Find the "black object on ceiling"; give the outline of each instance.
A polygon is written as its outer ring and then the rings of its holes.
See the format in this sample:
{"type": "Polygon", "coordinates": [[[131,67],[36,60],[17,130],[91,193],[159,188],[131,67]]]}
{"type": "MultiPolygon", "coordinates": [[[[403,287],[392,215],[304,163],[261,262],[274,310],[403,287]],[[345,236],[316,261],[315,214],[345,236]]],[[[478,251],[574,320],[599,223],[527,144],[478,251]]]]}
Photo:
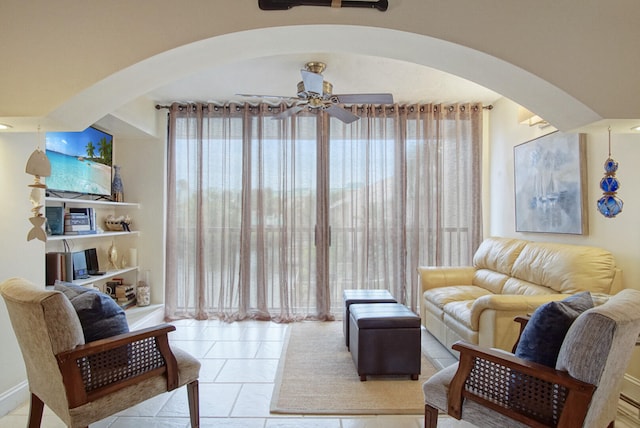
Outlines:
{"type": "Polygon", "coordinates": [[[367,1],[349,0],[258,0],[258,3],[261,10],[286,10],[296,6],[320,6],[343,7],[347,7],[372,8],[381,11],[386,11],[388,7],[388,0],[367,1]]]}

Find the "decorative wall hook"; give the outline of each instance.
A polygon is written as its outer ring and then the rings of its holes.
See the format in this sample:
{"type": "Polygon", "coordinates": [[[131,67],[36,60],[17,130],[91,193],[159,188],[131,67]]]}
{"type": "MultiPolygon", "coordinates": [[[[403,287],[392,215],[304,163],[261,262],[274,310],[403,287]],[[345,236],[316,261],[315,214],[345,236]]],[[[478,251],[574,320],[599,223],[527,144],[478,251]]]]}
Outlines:
{"type": "Polygon", "coordinates": [[[615,195],[621,185],[615,175],[618,168],[618,162],[611,157],[611,127],[608,128],[609,136],[609,154],[604,164],[605,175],[600,182],[600,187],[604,193],[602,197],[597,202],[598,211],[604,216],[608,218],[612,218],[615,217],[622,212],[623,201],[615,195]]]}

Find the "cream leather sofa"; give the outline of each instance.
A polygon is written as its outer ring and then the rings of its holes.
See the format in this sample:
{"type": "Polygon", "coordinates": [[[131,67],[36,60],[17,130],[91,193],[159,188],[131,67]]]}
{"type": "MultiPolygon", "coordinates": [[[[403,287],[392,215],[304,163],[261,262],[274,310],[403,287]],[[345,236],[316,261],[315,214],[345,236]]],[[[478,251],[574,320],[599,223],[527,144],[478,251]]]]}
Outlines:
{"type": "Polygon", "coordinates": [[[596,299],[615,293],[621,289],[621,271],[616,267],[614,258],[610,252],[596,247],[536,242],[518,239],[492,237],[483,241],[473,257],[473,267],[418,267],[422,288],[420,307],[423,324],[440,342],[449,348],[457,341],[461,340],[487,347],[499,348],[510,351],[518,336],[519,325],[513,321],[515,316],[533,312],[538,306],[549,301],[562,299],[577,292],[590,291],[596,299]]]}

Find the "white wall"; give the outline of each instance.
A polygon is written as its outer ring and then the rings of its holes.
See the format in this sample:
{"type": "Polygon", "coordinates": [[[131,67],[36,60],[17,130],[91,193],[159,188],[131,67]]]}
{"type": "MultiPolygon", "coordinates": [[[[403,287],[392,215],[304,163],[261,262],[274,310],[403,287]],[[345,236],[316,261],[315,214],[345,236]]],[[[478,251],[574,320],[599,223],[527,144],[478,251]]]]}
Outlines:
{"type": "Polygon", "coordinates": [[[114,139],[116,161],[121,166],[121,172],[125,193],[125,201],[136,202],[140,204],[140,210],[132,210],[130,214],[133,222],[133,229],[141,231],[139,237],[131,244],[137,247],[139,270],[138,279],[145,279],[140,275],[146,270],[150,270],[150,280],[152,303],[164,303],[164,280],[165,276],[164,265],[165,257],[164,234],[164,212],[165,202],[164,193],[165,153],[166,144],[162,139],[150,138],[126,138],[114,139]]]}
{"type": "MultiPolygon", "coordinates": [[[[37,145],[38,137],[36,133],[0,134],[0,198],[2,205],[0,220],[0,233],[3,249],[0,259],[0,282],[10,277],[23,277],[37,284],[44,284],[44,243],[36,240],[27,242],[26,237],[31,225],[28,219],[31,215],[31,205],[29,198],[31,189],[27,185],[33,182],[33,177],[25,174],[25,166],[28,158],[37,145]]],[[[16,400],[22,401],[28,397],[26,387],[26,375],[21,353],[12,330],[4,301],[0,299],[0,344],[0,416],[17,405],[16,400]],[[20,388],[19,393],[15,394],[16,388],[20,388]]]]}
{"type": "MultiPolygon", "coordinates": [[[[490,203],[489,235],[521,238],[536,241],[548,241],[597,246],[611,251],[623,273],[623,287],[640,289],[640,224],[638,220],[640,212],[640,193],[636,187],[640,181],[640,133],[612,133],[612,157],[620,163],[616,176],[621,184],[618,195],[624,202],[623,212],[613,219],[604,218],[596,209],[596,202],[602,195],[599,183],[604,174],[603,164],[608,155],[608,133],[606,124],[600,129],[592,127],[576,131],[587,133],[588,203],[589,234],[583,236],[579,235],[534,233],[515,233],[513,155],[513,147],[517,145],[553,131],[554,128],[541,129],[518,124],[517,117],[518,105],[506,99],[502,99],[494,105],[491,115],[491,125],[489,134],[490,156],[488,160],[490,203]]],[[[636,348],[628,373],[640,381],[640,350],[636,348]]]]}

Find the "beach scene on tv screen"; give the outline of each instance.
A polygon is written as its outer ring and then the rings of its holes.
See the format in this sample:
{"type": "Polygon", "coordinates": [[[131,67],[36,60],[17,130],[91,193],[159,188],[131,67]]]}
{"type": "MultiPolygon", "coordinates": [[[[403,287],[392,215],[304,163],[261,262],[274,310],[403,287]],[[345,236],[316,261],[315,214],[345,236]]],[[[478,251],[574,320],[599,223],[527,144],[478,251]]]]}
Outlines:
{"type": "Polygon", "coordinates": [[[46,178],[46,184],[48,189],[66,192],[72,192],[107,196],[111,194],[112,154],[113,140],[112,136],[94,128],[88,128],[83,132],[50,132],[46,134],[46,152],[51,164],[51,176],[46,178]]]}

